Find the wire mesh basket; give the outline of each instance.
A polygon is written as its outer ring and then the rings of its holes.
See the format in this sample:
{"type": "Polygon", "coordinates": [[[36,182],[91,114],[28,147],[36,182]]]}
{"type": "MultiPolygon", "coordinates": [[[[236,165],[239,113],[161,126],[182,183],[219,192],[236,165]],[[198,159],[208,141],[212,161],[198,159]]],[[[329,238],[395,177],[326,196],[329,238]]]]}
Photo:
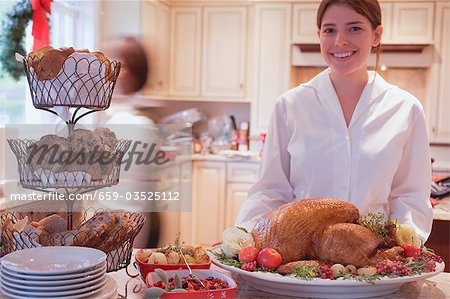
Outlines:
{"type": "Polygon", "coordinates": [[[117,61],[110,61],[102,54],[98,52],[90,53],[74,52],[69,56],[62,54],[65,52],[55,49],[53,49],[41,56],[35,55],[30,55],[23,59],[23,63],[30,89],[33,105],[37,108],[52,111],[48,108],[51,108],[59,106],[85,108],[95,110],[106,110],[110,105],[112,95],[120,70],[121,64],[117,61]]]}
{"type": "Polygon", "coordinates": [[[52,214],[43,218],[43,213],[23,212],[7,212],[1,216],[2,230],[2,239],[5,244],[5,249],[6,253],[34,247],[49,246],[77,246],[97,248],[103,251],[107,254],[107,272],[115,271],[125,268],[130,264],[131,260],[134,239],[142,228],[146,218],[141,214],[122,211],[115,211],[89,208],[81,212],[75,212],[74,223],[77,224],[73,230],[65,230],[64,225],[68,225],[64,217],[67,213],[52,214]]]}
{"type": "Polygon", "coordinates": [[[22,139],[8,140],[9,144],[17,159],[20,181],[21,185],[25,188],[44,190],[51,188],[83,188],[87,191],[115,185],[119,183],[121,161],[131,144],[131,140],[117,140],[114,148],[101,151],[89,152],[89,149],[83,148],[77,150],[70,147],[67,139],[53,135],[46,135],[56,142],[41,145],[35,140],[22,139]],[[85,161],[81,161],[81,152],[84,156],[85,161]]]}

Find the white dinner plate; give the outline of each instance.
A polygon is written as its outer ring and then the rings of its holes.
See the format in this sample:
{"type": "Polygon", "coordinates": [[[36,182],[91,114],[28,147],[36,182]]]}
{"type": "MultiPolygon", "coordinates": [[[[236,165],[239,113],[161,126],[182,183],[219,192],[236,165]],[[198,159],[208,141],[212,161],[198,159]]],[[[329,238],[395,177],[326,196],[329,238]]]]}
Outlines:
{"type": "Polygon", "coordinates": [[[55,288],[53,287],[64,286],[77,285],[99,277],[105,275],[106,271],[106,266],[87,273],[83,276],[79,278],[66,279],[62,280],[58,279],[44,280],[35,280],[28,277],[25,279],[21,279],[7,273],[2,273],[1,278],[5,280],[10,283],[21,284],[25,284],[31,287],[42,287],[40,286],[50,287],[55,288]]]}
{"type": "Polygon", "coordinates": [[[53,285],[49,286],[33,286],[26,284],[22,282],[20,283],[9,281],[7,277],[3,276],[0,278],[1,284],[12,289],[12,290],[16,290],[26,292],[45,292],[64,291],[68,291],[76,289],[77,290],[96,285],[101,283],[104,278],[106,273],[100,273],[96,276],[89,277],[89,280],[80,283],[63,285],[57,286],[53,285]]]}
{"type": "Polygon", "coordinates": [[[106,283],[106,276],[100,278],[102,279],[94,285],[86,287],[84,286],[78,289],[73,290],[57,291],[54,292],[50,291],[45,292],[45,291],[32,292],[30,291],[23,291],[13,287],[8,286],[2,283],[1,287],[3,292],[8,295],[20,296],[24,296],[28,298],[61,298],[65,296],[82,294],[94,292],[98,292],[106,283]]]}
{"type": "Polygon", "coordinates": [[[4,275],[18,279],[28,282],[29,281],[60,281],[62,282],[66,280],[81,278],[101,272],[106,272],[107,265],[105,261],[100,267],[84,272],[62,275],[39,275],[23,274],[14,271],[1,266],[1,271],[2,275],[4,275]]]}
{"type": "MultiPolygon", "coordinates": [[[[437,275],[443,271],[445,266],[443,262],[436,265],[436,271],[425,273],[419,275],[398,277],[392,278],[386,277],[380,280],[375,280],[373,284],[368,283],[355,280],[341,280],[343,279],[333,280],[316,278],[309,280],[305,280],[268,272],[250,272],[234,267],[222,264],[213,253],[208,252],[214,264],[233,273],[239,274],[246,282],[249,286],[262,291],[279,295],[321,298],[362,298],[380,296],[390,294],[398,290],[403,284],[431,277],[437,275]]],[[[210,250],[216,253],[220,252],[220,246],[215,246],[210,250]]]]}
{"type": "Polygon", "coordinates": [[[96,267],[106,261],[106,254],[98,249],[84,247],[66,246],[51,246],[47,247],[39,247],[21,250],[5,255],[1,260],[2,267],[20,273],[28,275],[54,275],[79,273],[96,267]]]}
{"type": "MultiPolygon", "coordinates": [[[[113,278],[106,274],[106,283],[101,290],[92,291],[81,294],[64,296],[58,297],[60,299],[79,299],[83,298],[88,299],[113,299],[117,298],[116,293],[117,295],[117,283],[113,278]]],[[[14,295],[10,293],[7,293],[2,290],[4,294],[8,296],[13,299],[30,299],[30,296],[24,296],[14,295]]]]}

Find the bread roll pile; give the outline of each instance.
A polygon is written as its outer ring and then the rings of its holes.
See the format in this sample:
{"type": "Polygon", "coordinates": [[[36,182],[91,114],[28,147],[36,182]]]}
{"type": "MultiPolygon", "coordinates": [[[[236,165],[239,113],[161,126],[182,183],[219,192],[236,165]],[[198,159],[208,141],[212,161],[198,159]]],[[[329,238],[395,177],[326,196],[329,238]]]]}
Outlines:
{"type": "Polygon", "coordinates": [[[130,212],[120,211],[103,211],[95,213],[92,217],[77,228],[72,230],[67,230],[67,221],[57,214],[53,214],[38,221],[34,221],[30,223],[24,218],[22,225],[15,225],[8,217],[3,225],[3,231],[7,230],[13,234],[17,234],[21,237],[15,237],[16,241],[24,241],[25,245],[40,246],[80,246],[97,248],[105,252],[110,252],[117,249],[122,246],[129,236],[129,232],[135,228],[137,224],[131,217],[130,212]]]}
{"type": "Polygon", "coordinates": [[[80,186],[84,184],[89,184],[94,181],[107,181],[112,172],[114,165],[119,162],[114,156],[118,142],[115,133],[106,128],[99,128],[94,131],[83,129],[75,129],[70,137],[66,138],[51,134],[43,136],[40,140],[28,146],[27,151],[27,162],[31,169],[32,180],[39,179],[43,184],[70,186],[80,186]],[[45,147],[49,149],[44,151],[45,147]],[[70,162],[68,158],[70,155],[70,162]]]}
{"type": "Polygon", "coordinates": [[[29,82],[35,94],[38,105],[50,107],[61,105],[76,106],[100,107],[106,104],[107,98],[105,95],[114,83],[114,70],[113,65],[109,59],[101,52],[90,52],[86,49],[80,50],[76,50],[73,48],[63,48],[55,49],[49,46],[30,53],[27,58],[27,62],[30,68],[30,74],[33,79],[29,82]]]}

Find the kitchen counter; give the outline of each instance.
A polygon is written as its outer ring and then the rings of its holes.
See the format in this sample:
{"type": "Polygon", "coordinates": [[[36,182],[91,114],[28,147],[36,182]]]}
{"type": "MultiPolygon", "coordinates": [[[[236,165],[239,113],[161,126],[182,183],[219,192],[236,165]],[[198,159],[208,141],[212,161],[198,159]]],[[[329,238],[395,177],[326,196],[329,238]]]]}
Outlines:
{"type": "MultiPolygon", "coordinates": [[[[392,294],[386,296],[376,297],[371,297],[374,298],[393,299],[430,298],[434,299],[447,298],[445,294],[450,294],[450,273],[443,273],[428,279],[410,283],[403,285],[400,290],[392,294]]],[[[118,292],[120,295],[124,295],[125,286],[128,282],[128,299],[142,299],[145,291],[145,288],[140,279],[129,279],[124,270],[109,274],[118,281],[119,287],[118,292]],[[133,288],[140,291],[133,293],[133,288]]],[[[303,298],[301,297],[293,297],[281,296],[277,297],[276,295],[256,290],[246,285],[247,284],[237,276],[233,276],[238,285],[237,299],[267,299],[282,298],[286,299],[295,298],[303,298]]],[[[230,273],[221,269],[220,271],[228,274],[230,273]]],[[[212,266],[213,269],[217,270],[219,268],[212,266]]]]}
{"type": "Polygon", "coordinates": [[[208,154],[202,155],[204,154],[195,154],[191,157],[193,161],[207,161],[228,162],[243,162],[260,163],[262,159],[258,156],[250,156],[230,155],[208,154]]]}

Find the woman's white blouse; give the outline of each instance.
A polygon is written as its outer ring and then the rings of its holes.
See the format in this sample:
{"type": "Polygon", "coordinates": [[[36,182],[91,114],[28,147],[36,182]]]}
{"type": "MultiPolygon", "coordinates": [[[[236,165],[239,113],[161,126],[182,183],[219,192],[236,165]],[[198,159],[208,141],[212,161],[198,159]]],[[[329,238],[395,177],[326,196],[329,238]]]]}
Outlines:
{"type": "Polygon", "coordinates": [[[379,74],[369,71],[369,79],[361,95],[348,127],[327,69],[308,82],[286,92],[278,100],[273,112],[264,150],[259,179],[249,191],[247,200],[242,205],[236,223],[250,230],[262,215],[286,203],[301,199],[329,197],[343,199],[357,206],[362,216],[370,212],[382,212],[391,219],[396,219],[401,223],[413,226],[422,239],[426,240],[430,234],[432,222],[432,210],[429,200],[431,176],[431,165],[428,140],[422,105],[416,98],[407,92],[386,82],[379,74]]]}

